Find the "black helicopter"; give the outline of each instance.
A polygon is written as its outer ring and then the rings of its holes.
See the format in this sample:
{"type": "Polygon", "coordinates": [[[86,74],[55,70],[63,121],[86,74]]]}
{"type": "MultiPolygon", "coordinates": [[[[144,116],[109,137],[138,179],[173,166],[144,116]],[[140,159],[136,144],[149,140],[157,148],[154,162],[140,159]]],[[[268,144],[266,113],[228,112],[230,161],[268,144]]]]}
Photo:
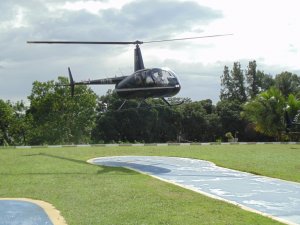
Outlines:
{"type": "MultiPolygon", "coordinates": [[[[74,96],[74,89],[75,85],[96,85],[115,84],[115,91],[119,97],[126,99],[124,101],[118,110],[122,108],[128,99],[140,99],[147,104],[144,99],[151,98],[160,98],[169,106],[182,104],[184,102],[180,102],[173,104],[169,103],[164,97],[171,97],[175,95],[180,91],[181,87],[179,80],[174,72],[167,68],[145,68],[141,51],[139,45],[145,43],[164,42],[203,38],[217,37],[231,35],[233,34],[219,34],[217,35],[204,36],[187,38],[169,39],[164,40],[141,42],[143,41],[123,42],[109,42],[63,41],[26,41],[30,44],[109,44],[116,45],[133,44],[135,45],[134,56],[134,73],[130,75],[110,78],[74,82],[70,68],[68,70],[70,82],[69,86],[71,87],[71,95],[74,96]]],[[[141,103],[137,106],[139,107],[141,103]]]]}

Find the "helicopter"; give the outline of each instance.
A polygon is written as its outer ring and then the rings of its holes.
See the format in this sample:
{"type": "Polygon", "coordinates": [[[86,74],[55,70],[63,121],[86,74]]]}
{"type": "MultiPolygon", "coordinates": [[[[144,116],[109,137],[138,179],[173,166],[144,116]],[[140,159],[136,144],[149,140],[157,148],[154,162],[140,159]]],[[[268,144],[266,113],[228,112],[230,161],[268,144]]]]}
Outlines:
{"type": "Polygon", "coordinates": [[[131,44],[135,45],[134,54],[134,71],[131,75],[100,79],[77,82],[74,81],[70,67],[68,67],[69,80],[70,84],[66,85],[71,87],[71,95],[74,96],[75,85],[116,85],[114,90],[118,96],[124,99],[124,100],[118,110],[122,109],[128,99],[139,99],[141,100],[137,107],[138,109],[143,101],[146,105],[146,98],[160,98],[169,106],[181,105],[183,101],[171,104],[166,98],[174,96],[181,90],[181,84],[177,75],[170,69],[165,67],[161,68],[153,67],[155,68],[145,68],[141,50],[139,45],[146,43],[164,42],[203,38],[207,38],[231,35],[233,34],[218,34],[216,35],[203,36],[195,37],[183,38],[148,41],[143,42],[138,40],[130,42],[118,41],[117,42],[113,41],[27,41],[28,44],[71,44],[108,45],[126,45],[131,44]]]}

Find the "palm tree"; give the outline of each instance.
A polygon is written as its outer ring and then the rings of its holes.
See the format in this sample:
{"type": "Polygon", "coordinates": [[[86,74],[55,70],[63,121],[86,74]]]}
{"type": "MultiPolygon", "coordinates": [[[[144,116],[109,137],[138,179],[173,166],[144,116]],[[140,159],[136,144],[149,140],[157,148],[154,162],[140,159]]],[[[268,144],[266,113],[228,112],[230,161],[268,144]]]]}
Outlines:
{"type": "Polygon", "coordinates": [[[281,138],[281,134],[284,129],[284,120],[283,122],[284,109],[286,106],[286,102],[284,97],[281,93],[279,89],[273,87],[268,90],[260,94],[253,100],[245,104],[243,109],[242,116],[251,122],[255,125],[255,130],[259,132],[268,136],[274,137],[278,140],[282,139],[281,138]]]}

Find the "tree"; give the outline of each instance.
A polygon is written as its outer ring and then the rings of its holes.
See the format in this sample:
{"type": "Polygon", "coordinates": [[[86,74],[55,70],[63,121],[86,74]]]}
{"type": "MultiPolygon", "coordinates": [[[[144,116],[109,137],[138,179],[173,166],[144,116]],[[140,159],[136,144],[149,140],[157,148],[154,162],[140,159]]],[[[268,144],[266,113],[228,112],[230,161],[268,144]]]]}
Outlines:
{"type": "Polygon", "coordinates": [[[235,99],[241,102],[245,102],[247,100],[245,84],[245,80],[244,75],[239,62],[234,62],[233,68],[231,72],[231,74],[234,86],[234,99],[235,99]]]}
{"type": "Polygon", "coordinates": [[[244,138],[244,131],[246,126],[246,122],[241,118],[240,114],[242,110],[242,104],[237,100],[225,100],[218,102],[216,106],[216,111],[220,119],[221,128],[220,130],[222,133],[222,135],[225,135],[225,133],[230,132],[234,135],[238,133],[239,134],[239,138],[243,139],[244,138]]]}
{"type": "MultiPolygon", "coordinates": [[[[299,100],[294,96],[296,95],[290,94],[289,95],[287,99],[287,105],[286,109],[291,117],[293,118],[297,113],[298,115],[298,111],[300,110],[300,100],[299,100]]],[[[298,120],[297,122],[299,122],[298,120]]]]}
{"type": "Polygon", "coordinates": [[[221,77],[221,90],[220,99],[223,100],[237,100],[240,102],[244,102],[247,100],[245,84],[245,80],[244,75],[239,62],[234,62],[232,70],[231,70],[229,74],[229,70],[227,66],[224,67],[223,75],[221,77]]]}
{"type": "Polygon", "coordinates": [[[30,132],[30,126],[31,122],[29,117],[26,112],[27,108],[23,102],[13,103],[9,101],[5,102],[2,100],[0,100],[0,145],[24,145],[28,144],[27,142],[27,138],[30,132]]]}
{"type": "Polygon", "coordinates": [[[284,110],[286,103],[284,97],[278,89],[273,87],[268,90],[260,94],[253,100],[249,102],[244,105],[243,110],[242,116],[254,124],[255,130],[270,137],[274,137],[279,141],[281,137],[281,133],[284,129],[284,119],[283,121],[284,110]]]}
{"type": "Polygon", "coordinates": [[[54,144],[87,143],[90,141],[90,137],[91,131],[94,125],[96,101],[97,98],[94,92],[87,86],[78,86],[75,91],[76,95],[72,98],[68,89],[62,85],[67,85],[69,79],[59,76],[57,84],[53,81],[43,82],[34,81],[31,94],[28,98],[30,101],[30,106],[28,112],[32,115],[33,126],[30,141],[31,144],[54,144]]]}
{"type": "Polygon", "coordinates": [[[256,75],[257,75],[259,89],[259,93],[262,92],[266,91],[271,88],[271,87],[275,85],[275,81],[272,76],[273,75],[267,74],[266,74],[262,71],[258,70],[256,75]]]}
{"type": "Polygon", "coordinates": [[[249,96],[251,100],[252,99],[259,93],[259,82],[257,74],[257,72],[256,67],[257,69],[256,61],[254,60],[249,62],[247,71],[246,72],[246,76],[248,85],[247,89],[248,95],[249,96]]]}
{"type": "Polygon", "coordinates": [[[199,102],[205,110],[207,114],[211,114],[215,112],[215,106],[213,104],[211,99],[204,99],[206,100],[202,100],[199,102]]]}
{"type": "Polygon", "coordinates": [[[275,85],[282,93],[285,97],[288,97],[289,94],[297,94],[299,91],[300,80],[298,76],[289,72],[283,72],[275,76],[275,85]]]}
{"type": "Polygon", "coordinates": [[[6,102],[0,99],[0,145],[7,145],[11,143],[11,139],[10,136],[9,131],[13,116],[13,110],[9,103],[10,102],[6,102]]]}
{"type": "MultiPolygon", "coordinates": [[[[292,121],[298,123],[300,122],[299,114],[300,106],[300,100],[299,100],[292,94],[290,94],[287,99],[287,106],[285,109],[287,112],[292,121]]],[[[300,137],[299,132],[299,126],[297,125],[291,125],[285,124],[286,130],[290,140],[292,140],[299,141],[300,137]]],[[[287,122],[286,120],[285,123],[287,122]]],[[[286,113],[285,111],[284,113],[286,113]]]]}
{"type": "Polygon", "coordinates": [[[216,113],[206,114],[205,118],[207,125],[205,132],[205,136],[204,136],[203,140],[207,142],[208,141],[216,141],[216,139],[222,137],[223,133],[222,132],[222,125],[220,121],[220,116],[216,113]]]}
{"type": "Polygon", "coordinates": [[[233,89],[234,91],[232,79],[229,72],[229,68],[226,66],[224,66],[223,76],[222,74],[221,79],[221,88],[220,99],[223,100],[228,99],[232,99],[233,97],[233,89]]]}
{"type": "Polygon", "coordinates": [[[11,122],[10,131],[12,142],[15,145],[27,145],[28,143],[28,138],[30,134],[32,121],[31,115],[27,113],[28,107],[26,106],[25,105],[23,101],[19,102],[17,102],[14,104],[10,103],[13,110],[13,118],[11,122]]]}
{"type": "Polygon", "coordinates": [[[160,99],[147,99],[147,105],[143,105],[139,108],[136,108],[138,104],[138,100],[133,100],[127,101],[123,108],[119,111],[117,110],[122,101],[114,92],[108,91],[106,95],[99,98],[97,109],[98,114],[96,121],[96,126],[92,133],[93,141],[97,143],[100,142],[158,142],[175,141],[180,130],[181,120],[178,112],[172,108],[168,107],[160,99]]]}
{"type": "Polygon", "coordinates": [[[207,125],[206,114],[207,114],[201,103],[202,102],[194,102],[183,105],[181,109],[182,110],[181,115],[182,113],[182,134],[184,138],[185,139],[191,141],[204,141],[205,139],[207,128],[208,124],[207,125]]]}

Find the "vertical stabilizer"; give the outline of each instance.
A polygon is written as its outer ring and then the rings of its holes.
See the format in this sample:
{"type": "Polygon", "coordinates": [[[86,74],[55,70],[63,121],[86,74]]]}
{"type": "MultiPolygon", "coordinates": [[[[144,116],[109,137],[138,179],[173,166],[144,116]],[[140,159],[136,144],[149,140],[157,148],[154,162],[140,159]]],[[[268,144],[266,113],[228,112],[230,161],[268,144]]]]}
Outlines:
{"type": "Polygon", "coordinates": [[[141,51],[138,44],[137,44],[135,49],[134,52],[134,71],[140,70],[145,68],[144,65],[142,56],[141,51]]]}
{"type": "Polygon", "coordinates": [[[68,67],[69,77],[70,84],[71,90],[71,95],[73,98],[74,94],[74,90],[75,82],[74,82],[70,68],[71,67],[68,67]]]}

